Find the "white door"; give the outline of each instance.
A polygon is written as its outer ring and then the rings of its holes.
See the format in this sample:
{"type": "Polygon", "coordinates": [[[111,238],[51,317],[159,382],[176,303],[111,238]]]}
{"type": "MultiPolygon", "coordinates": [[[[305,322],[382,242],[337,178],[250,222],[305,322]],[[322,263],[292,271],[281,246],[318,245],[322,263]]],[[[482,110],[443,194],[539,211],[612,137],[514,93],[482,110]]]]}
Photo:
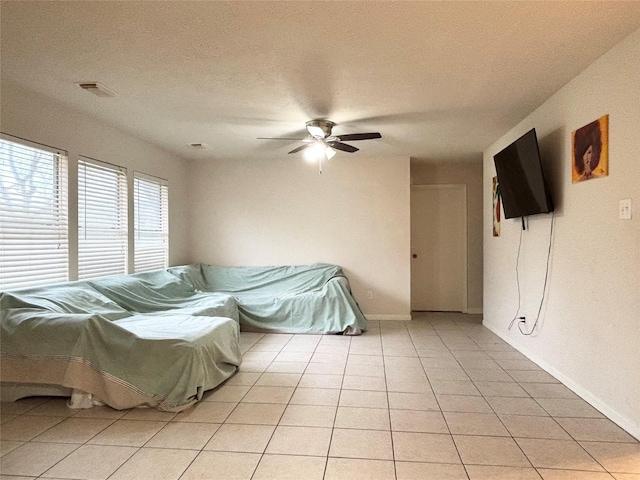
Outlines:
{"type": "Polygon", "coordinates": [[[467,312],[467,270],[466,185],[413,185],[411,189],[411,298],[412,310],[423,311],[454,311],[467,312]]]}

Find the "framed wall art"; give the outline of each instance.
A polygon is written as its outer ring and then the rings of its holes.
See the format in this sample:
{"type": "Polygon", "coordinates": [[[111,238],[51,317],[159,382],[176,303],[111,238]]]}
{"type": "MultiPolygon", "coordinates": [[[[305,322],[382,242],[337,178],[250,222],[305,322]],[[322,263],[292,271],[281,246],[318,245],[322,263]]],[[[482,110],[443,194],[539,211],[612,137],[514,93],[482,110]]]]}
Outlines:
{"type": "Polygon", "coordinates": [[[599,177],[608,176],[608,122],[610,116],[606,115],[572,132],[572,184],[599,177]]]}
{"type": "Polygon", "coordinates": [[[498,181],[498,177],[494,175],[492,183],[493,210],[493,237],[499,237],[501,232],[500,231],[500,217],[501,219],[500,210],[500,194],[498,181]]]}

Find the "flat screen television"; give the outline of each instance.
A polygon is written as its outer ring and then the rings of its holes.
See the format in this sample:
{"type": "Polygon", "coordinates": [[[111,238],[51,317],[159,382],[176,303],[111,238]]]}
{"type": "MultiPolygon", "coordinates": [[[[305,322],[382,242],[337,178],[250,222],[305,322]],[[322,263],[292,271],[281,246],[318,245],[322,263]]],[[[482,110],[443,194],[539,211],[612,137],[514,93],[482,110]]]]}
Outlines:
{"type": "Polygon", "coordinates": [[[523,217],[536,214],[553,212],[554,208],[551,196],[547,187],[543,174],[535,127],[494,156],[494,161],[498,179],[499,189],[504,211],[505,218],[523,217]]]}

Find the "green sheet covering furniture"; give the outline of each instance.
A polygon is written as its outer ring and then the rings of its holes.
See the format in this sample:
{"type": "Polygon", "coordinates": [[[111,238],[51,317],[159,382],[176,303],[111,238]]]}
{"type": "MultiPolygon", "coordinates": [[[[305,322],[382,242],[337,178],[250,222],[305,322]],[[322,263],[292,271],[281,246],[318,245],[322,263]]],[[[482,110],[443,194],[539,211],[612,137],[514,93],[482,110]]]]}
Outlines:
{"type": "Polygon", "coordinates": [[[357,335],[366,329],[366,320],[350,291],[348,280],[339,266],[328,264],[319,263],[311,265],[261,267],[226,267],[201,264],[173,267],[169,271],[198,290],[233,296],[237,303],[241,328],[244,330],[315,334],[340,333],[357,335]]]}
{"type": "Polygon", "coordinates": [[[241,363],[239,327],[249,330],[321,334],[328,333],[359,334],[366,329],[366,321],[350,291],[349,284],[340,267],[326,264],[276,267],[225,267],[195,264],[158,271],[24,289],[0,293],[0,380],[5,384],[60,386],[86,393],[116,409],[148,406],[167,411],[182,411],[200,400],[204,392],[215,387],[234,374],[241,363]]]}
{"type": "Polygon", "coordinates": [[[3,383],[22,383],[63,386],[91,394],[104,403],[118,409],[147,406],[167,411],[181,411],[200,400],[204,392],[215,387],[234,374],[241,363],[238,317],[235,301],[230,296],[212,295],[195,292],[190,286],[165,271],[147,273],[6,292],[0,294],[0,378],[3,383]]]}

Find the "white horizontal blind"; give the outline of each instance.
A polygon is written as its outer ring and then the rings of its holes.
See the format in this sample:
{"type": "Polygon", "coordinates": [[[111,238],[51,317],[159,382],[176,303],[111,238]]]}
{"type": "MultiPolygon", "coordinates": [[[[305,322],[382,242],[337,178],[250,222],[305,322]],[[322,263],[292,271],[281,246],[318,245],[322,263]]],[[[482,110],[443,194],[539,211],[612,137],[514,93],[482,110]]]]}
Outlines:
{"type": "Polygon", "coordinates": [[[134,272],[141,272],[168,267],[168,188],[167,181],[153,177],[140,174],[136,171],[134,181],[134,272]]]}
{"type": "Polygon", "coordinates": [[[94,160],[80,157],[78,164],[78,278],[83,279],[127,273],[128,234],[127,207],[127,186],[126,169],[94,160]]]}
{"type": "Polygon", "coordinates": [[[67,281],[69,257],[68,242],[67,170],[67,154],[45,147],[37,147],[2,138],[0,142],[0,290],[4,290],[67,281]]]}

